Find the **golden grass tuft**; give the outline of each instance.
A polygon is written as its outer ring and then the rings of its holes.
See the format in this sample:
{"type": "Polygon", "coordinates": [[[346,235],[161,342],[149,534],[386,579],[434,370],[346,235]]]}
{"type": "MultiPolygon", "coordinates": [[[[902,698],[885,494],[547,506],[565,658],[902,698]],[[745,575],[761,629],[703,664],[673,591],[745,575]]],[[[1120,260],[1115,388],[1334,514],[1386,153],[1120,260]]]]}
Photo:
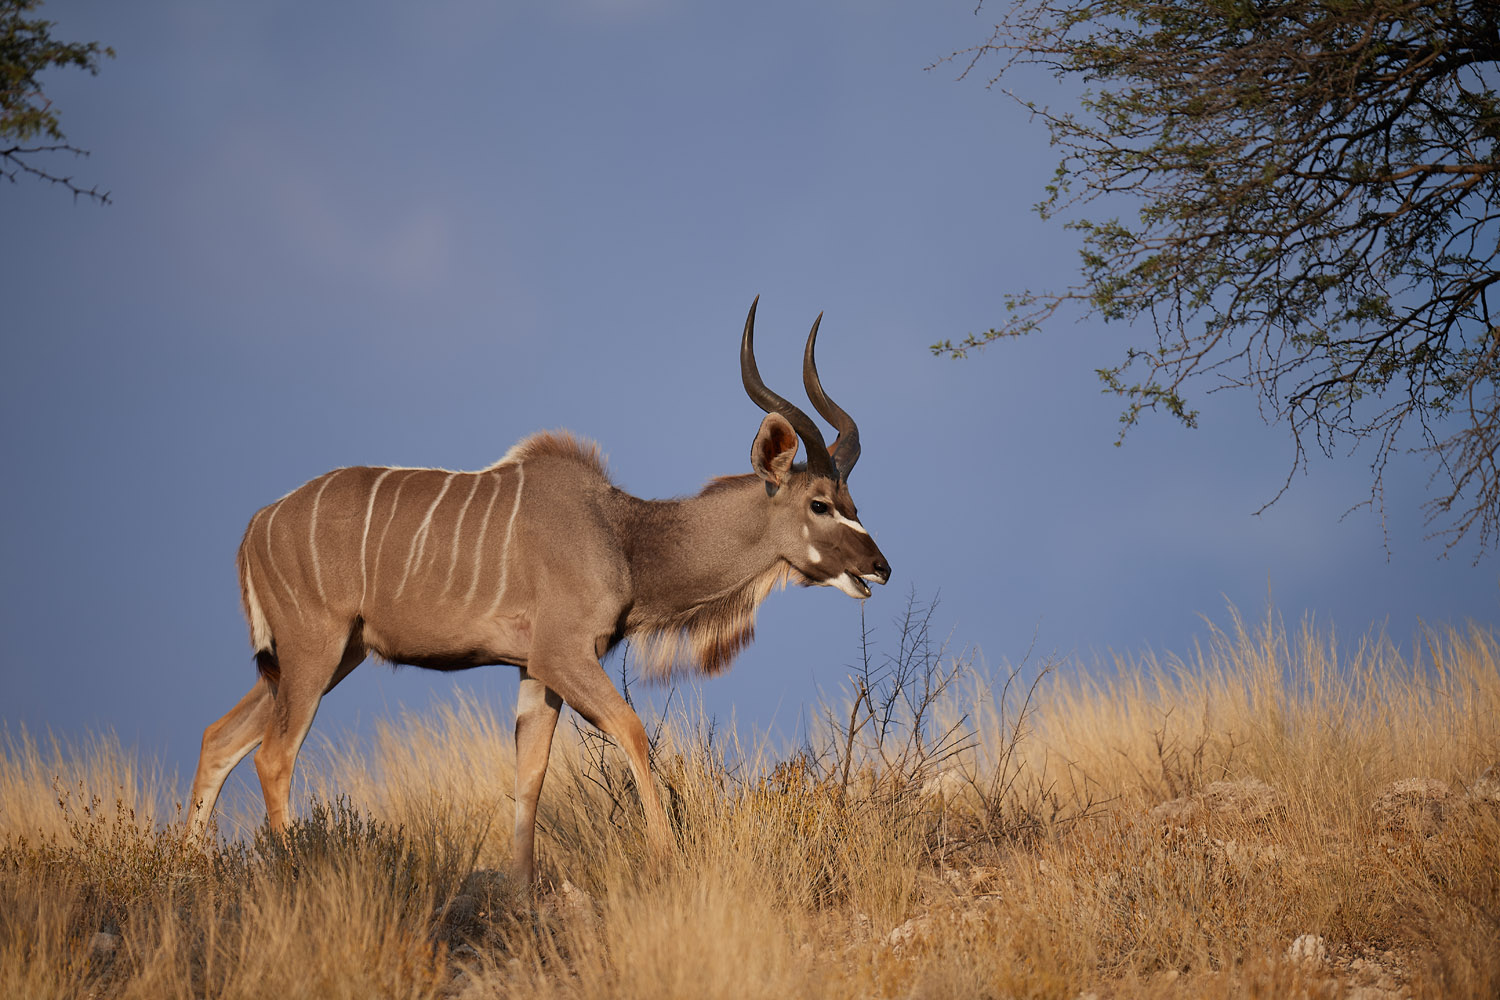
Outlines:
{"type": "Polygon", "coordinates": [[[842,705],[829,707],[809,745],[789,754],[725,741],[701,720],[678,715],[657,732],[654,763],[680,842],[667,858],[650,853],[629,772],[616,750],[590,730],[561,726],[539,818],[540,893],[534,898],[507,879],[513,770],[510,711],[466,699],[382,723],[365,746],[328,742],[304,756],[305,814],[285,842],[258,834],[199,849],[184,846],[171,786],[108,736],[77,747],[6,735],[0,760],[0,995],[36,997],[1061,997],[1443,997],[1493,997],[1500,989],[1500,646],[1485,629],[1422,629],[1406,655],[1380,633],[1349,643],[1308,624],[1288,631],[1273,615],[1251,626],[1234,615],[1187,657],[1125,656],[1095,667],[1053,663],[987,678],[925,641],[925,617],[907,612],[896,655],[864,661],[842,705]]]}

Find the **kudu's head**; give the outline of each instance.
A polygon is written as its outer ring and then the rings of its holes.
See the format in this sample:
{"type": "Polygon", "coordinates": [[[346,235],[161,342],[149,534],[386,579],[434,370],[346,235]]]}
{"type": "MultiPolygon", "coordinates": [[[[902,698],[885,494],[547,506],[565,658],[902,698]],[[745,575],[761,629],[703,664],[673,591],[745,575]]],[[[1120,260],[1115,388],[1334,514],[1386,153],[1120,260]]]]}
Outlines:
{"type": "Polygon", "coordinates": [[[759,374],[753,354],[753,330],[758,296],[747,315],[741,346],[742,379],[749,397],[767,413],[752,446],[752,467],[764,482],[772,513],[768,532],[780,556],[812,584],[837,587],[850,596],[861,599],[870,596],[869,582],[887,583],[891,572],[889,564],[860,520],[846,481],[860,454],[858,429],[853,419],[824,393],[816,368],[814,354],[821,313],[811,328],[804,354],[804,386],[814,407],[838,432],[832,446],[826,446],[818,426],[801,410],[766,387],[759,374]],[[793,466],[799,436],[807,451],[806,466],[793,466]]]}

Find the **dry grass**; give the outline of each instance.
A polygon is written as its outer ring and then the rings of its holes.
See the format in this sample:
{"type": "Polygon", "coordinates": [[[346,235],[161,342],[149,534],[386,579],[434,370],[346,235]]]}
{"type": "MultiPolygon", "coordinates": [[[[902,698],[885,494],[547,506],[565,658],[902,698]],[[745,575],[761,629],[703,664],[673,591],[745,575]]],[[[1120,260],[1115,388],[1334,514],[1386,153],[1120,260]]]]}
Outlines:
{"type": "Polygon", "coordinates": [[[1500,689],[1500,644],[1485,630],[1424,632],[1407,657],[1379,635],[1348,645],[1321,631],[1232,621],[1189,657],[1027,668],[989,682],[927,639],[928,611],[908,608],[894,653],[868,650],[844,704],[829,706],[810,745],[790,754],[726,744],[697,719],[675,717],[657,734],[656,765],[680,840],[672,857],[651,855],[624,762],[594,734],[562,726],[539,818],[542,891],[534,901],[506,879],[512,770],[509,712],[467,700],[387,723],[358,751],[327,744],[304,760],[308,802],[288,844],[262,837],[233,839],[205,852],[182,847],[171,786],[107,738],[76,748],[6,736],[0,763],[0,996],[53,997],[1059,997],[1488,997],[1500,994],[1500,780],[1500,689]]]}

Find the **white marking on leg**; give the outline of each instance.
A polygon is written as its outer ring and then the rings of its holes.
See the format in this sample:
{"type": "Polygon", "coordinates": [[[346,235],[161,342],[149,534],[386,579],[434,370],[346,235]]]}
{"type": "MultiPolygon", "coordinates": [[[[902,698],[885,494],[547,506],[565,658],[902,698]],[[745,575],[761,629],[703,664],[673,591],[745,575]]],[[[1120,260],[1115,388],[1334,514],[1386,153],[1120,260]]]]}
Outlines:
{"type": "Polygon", "coordinates": [[[841,514],[835,509],[831,509],[832,515],[837,523],[844,525],[861,534],[869,535],[868,531],[862,524],[855,520],[846,517],[841,514]]]}
{"type": "MultiPolygon", "coordinates": [[[[409,474],[399,483],[393,498],[391,509],[384,526],[377,547],[374,577],[371,583],[370,593],[372,597],[377,593],[378,576],[383,549],[389,529],[399,506],[399,498],[404,485],[413,477],[409,474]]],[[[424,470],[409,469],[401,471],[417,474],[424,470]]]]}
{"type": "Polygon", "coordinates": [[[366,557],[369,529],[376,497],[381,484],[386,477],[396,470],[388,467],[376,479],[372,487],[365,518],[361,541],[361,579],[362,583],[361,602],[361,609],[363,609],[367,594],[366,557]]]}
{"type": "Polygon", "coordinates": [[[515,466],[518,478],[513,508],[508,523],[500,559],[501,563],[501,572],[498,590],[494,601],[489,610],[491,617],[499,610],[508,582],[509,550],[520,505],[524,483],[524,465],[518,462],[515,466]]]}
{"type": "Polygon", "coordinates": [[[309,545],[314,573],[315,586],[320,600],[326,601],[321,576],[320,562],[316,542],[316,530],[321,497],[329,484],[338,474],[345,470],[340,469],[326,475],[315,496],[309,523],[309,545]]]}
{"type": "Polygon", "coordinates": [[[413,536],[402,578],[393,596],[400,597],[412,569],[414,562],[419,566],[434,512],[446,493],[456,473],[448,473],[438,493],[413,536]]]}
{"type": "Polygon", "coordinates": [[[531,714],[538,709],[546,707],[546,688],[543,683],[523,672],[522,681],[518,691],[516,712],[517,718],[523,718],[531,714]]]}
{"type": "Polygon", "coordinates": [[[481,479],[481,474],[475,473],[473,477],[473,484],[470,492],[459,512],[455,525],[452,542],[450,548],[450,563],[445,584],[441,596],[446,596],[452,585],[456,566],[461,532],[467,509],[475,494],[481,479]]]}
{"type": "Polygon", "coordinates": [[[299,618],[303,618],[303,612],[295,592],[275,562],[272,546],[272,528],[276,515],[279,511],[281,500],[269,509],[271,510],[267,520],[265,536],[266,551],[266,559],[277,579],[290,598],[299,618]]]}
{"type": "Polygon", "coordinates": [[[821,563],[822,559],[821,553],[817,549],[815,546],[809,545],[807,551],[807,556],[810,562],[814,564],[821,563]]]}
{"type": "Polygon", "coordinates": [[[490,522],[494,507],[500,493],[503,482],[503,476],[497,469],[494,473],[494,488],[475,547],[472,561],[473,567],[473,572],[470,586],[464,599],[466,605],[471,604],[477,592],[477,586],[483,562],[483,546],[490,522]]]}

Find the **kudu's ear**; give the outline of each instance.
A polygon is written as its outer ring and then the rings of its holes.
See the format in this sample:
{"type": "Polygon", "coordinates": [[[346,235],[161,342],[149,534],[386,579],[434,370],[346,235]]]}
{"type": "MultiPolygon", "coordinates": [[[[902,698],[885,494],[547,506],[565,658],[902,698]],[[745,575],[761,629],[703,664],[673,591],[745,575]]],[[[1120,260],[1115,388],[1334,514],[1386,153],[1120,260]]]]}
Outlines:
{"type": "Polygon", "coordinates": [[[764,418],[752,446],[752,466],[757,475],[764,480],[773,492],[785,484],[798,447],[798,438],[790,422],[779,413],[771,412],[764,418]]]}

